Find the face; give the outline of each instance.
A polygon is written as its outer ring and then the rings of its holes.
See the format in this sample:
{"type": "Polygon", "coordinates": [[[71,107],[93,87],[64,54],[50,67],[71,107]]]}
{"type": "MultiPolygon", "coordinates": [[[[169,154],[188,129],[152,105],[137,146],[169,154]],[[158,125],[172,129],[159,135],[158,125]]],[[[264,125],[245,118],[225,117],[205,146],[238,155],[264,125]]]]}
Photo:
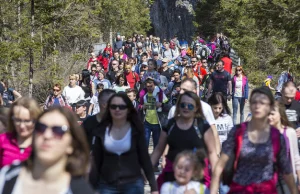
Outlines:
{"type": "Polygon", "coordinates": [[[147,62],[147,56],[143,56],[142,58],[142,62],[147,62]]]}
{"type": "Polygon", "coordinates": [[[96,65],[96,71],[100,71],[102,68],[100,64],[96,65]]]}
{"type": "Polygon", "coordinates": [[[51,112],[42,116],[37,124],[34,142],[34,147],[35,151],[36,159],[40,162],[47,165],[51,165],[56,163],[62,161],[66,162],[68,155],[72,154],[73,150],[72,145],[72,137],[69,130],[69,125],[67,119],[61,113],[55,112],[51,112]]]}
{"type": "Polygon", "coordinates": [[[267,96],[263,94],[255,93],[250,100],[250,109],[252,114],[252,118],[259,119],[263,119],[267,117],[271,111],[270,101],[268,97],[267,96]]]}
{"type": "Polygon", "coordinates": [[[223,107],[222,103],[218,103],[220,104],[212,105],[211,106],[212,110],[215,118],[218,118],[222,112],[223,111],[223,107]]]}
{"type": "Polygon", "coordinates": [[[224,68],[224,66],[222,62],[218,62],[216,66],[217,70],[222,71],[224,68]]]}
{"type": "Polygon", "coordinates": [[[285,88],[285,89],[282,95],[282,99],[284,104],[286,105],[290,105],[294,99],[296,94],[296,88],[294,87],[289,87],[285,88]]]}
{"type": "Polygon", "coordinates": [[[119,54],[122,55],[123,54],[123,50],[119,50],[119,54]]]}
{"type": "Polygon", "coordinates": [[[278,107],[275,107],[271,112],[268,118],[269,120],[269,124],[273,126],[276,126],[279,122],[280,124],[280,118],[281,120],[279,109],[278,111],[278,107]]]}
{"type": "Polygon", "coordinates": [[[117,52],[115,52],[114,55],[115,58],[119,58],[119,53],[117,52]]]}
{"type": "Polygon", "coordinates": [[[202,60],[202,65],[205,69],[206,68],[208,64],[207,61],[208,60],[202,60]]]}
{"type": "Polygon", "coordinates": [[[127,95],[131,101],[134,101],[136,98],[136,94],[133,92],[129,92],[131,93],[127,93],[127,95]]]}
{"type": "Polygon", "coordinates": [[[241,75],[242,73],[242,69],[241,68],[237,68],[236,71],[236,75],[241,75]]]}
{"type": "Polygon", "coordinates": [[[194,168],[190,159],[185,157],[181,157],[178,161],[176,165],[174,167],[174,175],[177,182],[181,185],[186,185],[192,179],[194,172],[194,168]]]}
{"type": "Polygon", "coordinates": [[[123,86],[125,82],[126,81],[122,78],[120,78],[119,81],[120,85],[123,86]]]}
{"type": "Polygon", "coordinates": [[[119,64],[118,68],[119,70],[123,70],[124,66],[124,63],[120,63],[122,64],[119,64]]]}
{"type": "Polygon", "coordinates": [[[191,61],[192,66],[196,66],[197,64],[197,59],[196,58],[192,58],[191,61]]]}
{"type": "Polygon", "coordinates": [[[187,65],[188,61],[187,59],[183,59],[182,62],[183,65],[187,65]]]}
{"type": "Polygon", "coordinates": [[[76,113],[77,115],[81,115],[85,113],[83,112],[86,112],[86,106],[76,106],[76,113]]]}
{"type": "Polygon", "coordinates": [[[101,80],[105,79],[104,78],[104,77],[103,73],[99,73],[98,75],[98,79],[101,80]]]}
{"type": "Polygon", "coordinates": [[[55,87],[53,89],[53,94],[55,97],[59,95],[61,90],[59,89],[61,88],[55,87]]]}
{"type": "Polygon", "coordinates": [[[18,137],[23,138],[27,138],[31,136],[33,132],[34,124],[34,122],[31,117],[28,109],[22,106],[15,106],[13,109],[13,121],[18,137]]]}
{"type": "Polygon", "coordinates": [[[141,68],[143,69],[141,70],[147,71],[148,70],[148,66],[147,65],[143,65],[141,68]]]}
{"type": "Polygon", "coordinates": [[[131,71],[131,66],[130,65],[126,65],[125,67],[125,71],[126,73],[130,73],[131,71]]]}
{"type": "Polygon", "coordinates": [[[146,83],[146,87],[148,91],[148,92],[152,93],[154,90],[155,86],[153,82],[148,82],[150,83],[146,83]]]}
{"type": "Polygon", "coordinates": [[[97,69],[96,68],[92,68],[91,70],[91,74],[94,75],[96,74],[97,69]]]}
{"type": "Polygon", "coordinates": [[[71,86],[75,86],[76,85],[76,81],[74,77],[71,77],[69,80],[70,87],[71,86]]]}
{"type": "Polygon", "coordinates": [[[114,97],[111,102],[110,106],[109,107],[110,113],[113,119],[125,119],[127,118],[128,110],[127,106],[123,99],[119,97],[114,97]]]}
{"type": "Polygon", "coordinates": [[[196,90],[192,83],[187,81],[187,82],[182,83],[180,87],[181,88],[180,93],[181,94],[182,94],[186,91],[191,91],[195,93],[196,93],[196,90]]]}
{"type": "Polygon", "coordinates": [[[180,80],[180,74],[178,73],[174,73],[173,75],[175,80],[177,81],[180,80]]]}
{"type": "Polygon", "coordinates": [[[149,62],[148,69],[149,70],[151,70],[149,71],[154,70],[154,64],[150,63],[149,62]]]}
{"type": "Polygon", "coordinates": [[[182,96],[179,106],[180,110],[179,112],[181,117],[185,118],[189,118],[194,117],[196,110],[196,105],[195,101],[191,98],[185,95],[183,96],[182,96]]]}
{"type": "Polygon", "coordinates": [[[118,67],[119,65],[117,61],[113,61],[112,63],[112,67],[114,71],[120,70],[119,69],[118,67]]]}
{"type": "Polygon", "coordinates": [[[141,79],[143,77],[144,73],[144,71],[141,71],[139,75],[141,79]]]}

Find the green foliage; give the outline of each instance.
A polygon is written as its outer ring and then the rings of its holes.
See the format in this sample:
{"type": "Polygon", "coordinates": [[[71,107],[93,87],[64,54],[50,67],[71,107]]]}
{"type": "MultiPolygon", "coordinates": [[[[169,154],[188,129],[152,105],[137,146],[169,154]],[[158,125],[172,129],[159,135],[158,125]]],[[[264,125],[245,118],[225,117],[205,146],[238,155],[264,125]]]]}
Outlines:
{"type": "Polygon", "coordinates": [[[300,76],[299,66],[300,56],[300,1],[294,0],[272,0],[240,0],[236,1],[230,0],[220,0],[208,1],[201,1],[196,12],[196,21],[199,25],[199,31],[204,33],[206,36],[214,34],[218,32],[223,32],[230,40],[232,46],[243,59],[245,68],[248,73],[249,78],[252,83],[258,85],[263,81],[266,75],[271,74],[275,76],[280,74],[284,70],[290,70],[298,79],[300,76]],[[212,24],[207,24],[207,21],[212,21],[212,24]]]}
{"type": "Polygon", "coordinates": [[[34,96],[42,102],[44,97],[48,94],[48,90],[52,83],[66,83],[69,74],[78,72],[85,67],[88,59],[87,51],[90,44],[98,42],[102,39],[109,42],[109,39],[104,37],[111,32],[120,32],[125,35],[130,35],[134,32],[144,33],[149,30],[150,24],[149,7],[152,1],[138,0],[118,0],[114,1],[108,0],[67,0],[63,1],[55,0],[34,0],[35,6],[34,21],[34,36],[32,40],[31,35],[31,3],[33,0],[0,0],[0,67],[1,77],[9,80],[11,85],[24,95],[28,93],[29,63],[29,57],[30,47],[33,51],[34,57],[34,63],[33,67],[34,71],[34,96]]]}

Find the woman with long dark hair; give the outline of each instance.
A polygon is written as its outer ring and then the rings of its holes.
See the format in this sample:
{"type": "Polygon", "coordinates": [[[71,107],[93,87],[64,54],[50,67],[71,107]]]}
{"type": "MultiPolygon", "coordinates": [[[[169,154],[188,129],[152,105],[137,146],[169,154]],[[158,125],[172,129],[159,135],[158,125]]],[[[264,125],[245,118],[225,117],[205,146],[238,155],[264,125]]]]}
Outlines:
{"type": "Polygon", "coordinates": [[[89,150],[84,131],[77,123],[76,115],[67,108],[59,107],[55,107],[47,110],[36,119],[33,136],[32,147],[32,152],[28,160],[23,163],[14,163],[13,165],[4,167],[0,173],[0,193],[37,194],[43,193],[48,194],[56,194],[60,193],[69,194],[93,194],[92,190],[82,177],[88,173],[89,159],[89,150]]]}
{"type": "Polygon", "coordinates": [[[116,91],[117,93],[120,92],[125,92],[127,88],[128,90],[130,87],[127,81],[127,79],[125,75],[126,74],[119,74],[121,75],[117,76],[115,84],[114,84],[112,89],[116,91]]]}
{"type": "MultiPolygon", "coordinates": [[[[178,97],[176,105],[176,109],[174,118],[170,119],[166,127],[164,127],[160,134],[159,142],[151,156],[152,163],[154,166],[162,155],[168,143],[169,149],[166,155],[166,164],[164,169],[158,180],[159,187],[165,182],[175,181],[174,172],[172,167],[174,161],[177,154],[185,150],[204,149],[213,170],[217,161],[217,154],[216,152],[214,135],[210,126],[205,119],[199,97],[194,92],[186,91],[178,97]]],[[[209,186],[209,180],[205,179],[204,183],[209,186]]],[[[207,175],[207,170],[204,174],[207,175]]],[[[206,178],[209,176],[204,176],[206,178]]]]}
{"type": "Polygon", "coordinates": [[[223,179],[230,187],[229,193],[240,193],[251,194],[255,193],[266,194],[276,194],[277,174],[278,172],[282,173],[291,194],[296,194],[297,192],[289,159],[287,157],[285,140],[276,128],[270,126],[268,117],[274,106],[275,101],[272,93],[268,87],[261,87],[253,90],[250,97],[250,109],[252,114],[252,118],[250,122],[247,122],[233,128],[229,133],[226,140],[222,146],[222,154],[213,172],[212,184],[210,188],[212,193],[214,194],[218,192],[220,179],[222,172],[224,178],[224,170],[227,164],[231,167],[233,176],[232,181],[228,179],[230,174],[228,174],[227,179],[223,179]]]}
{"type": "Polygon", "coordinates": [[[91,181],[96,188],[100,182],[99,191],[102,194],[118,193],[116,194],[144,194],[144,184],[143,177],[141,173],[141,169],[143,170],[150,184],[152,194],[157,193],[158,192],[153,170],[147,148],[144,132],[143,124],[139,119],[138,114],[129,98],[127,97],[126,93],[117,93],[110,98],[107,104],[107,110],[101,122],[98,127],[94,146],[92,150],[95,161],[95,165],[99,178],[91,181]]]}

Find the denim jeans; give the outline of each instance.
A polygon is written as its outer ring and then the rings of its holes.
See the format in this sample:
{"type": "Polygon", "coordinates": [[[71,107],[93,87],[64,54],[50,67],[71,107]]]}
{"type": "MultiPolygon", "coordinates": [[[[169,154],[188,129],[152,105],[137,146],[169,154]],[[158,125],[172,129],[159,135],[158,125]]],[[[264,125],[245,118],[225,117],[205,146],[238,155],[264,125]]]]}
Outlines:
{"type": "Polygon", "coordinates": [[[238,107],[240,104],[240,122],[241,124],[244,120],[244,114],[245,98],[243,97],[233,97],[233,103],[232,101],[233,111],[233,124],[236,125],[237,115],[238,107]]]}
{"type": "Polygon", "coordinates": [[[153,147],[154,145],[153,149],[155,148],[158,143],[161,129],[159,124],[152,124],[148,123],[145,119],[144,124],[145,132],[146,144],[149,149],[149,145],[151,133],[152,131],[153,147]]]}
{"type": "Polygon", "coordinates": [[[230,188],[229,186],[225,185],[222,184],[224,183],[220,183],[219,192],[219,194],[227,194],[229,192],[230,188]]]}
{"type": "Polygon", "coordinates": [[[112,185],[104,183],[100,183],[99,188],[99,190],[98,190],[100,194],[144,194],[144,182],[142,178],[139,179],[134,182],[120,185],[112,185]]]}

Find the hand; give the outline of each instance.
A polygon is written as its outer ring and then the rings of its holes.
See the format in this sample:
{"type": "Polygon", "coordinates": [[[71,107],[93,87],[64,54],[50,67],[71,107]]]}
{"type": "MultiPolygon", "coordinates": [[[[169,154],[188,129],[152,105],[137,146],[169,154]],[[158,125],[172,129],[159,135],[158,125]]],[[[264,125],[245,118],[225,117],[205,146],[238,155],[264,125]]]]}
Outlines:
{"type": "Polygon", "coordinates": [[[204,89],[204,88],[205,87],[201,86],[199,87],[202,92],[204,89]]]}
{"type": "Polygon", "coordinates": [[[197,194],[195,190],[196,189],[191,189],[187,190],[187,184],[185,188],[184,194],[197,194]]]}
{"type": "Polygon", "coordinates": [[[197,76],[201,79],[199,80],[202,80],[203,76],[201,75],[197,76]]]}
{"type": "Polygon", "coordinates": [[[158,108],[162,106],[162,103],[158,102],[156,102],[156,107],[158,108]]]}
{"type": "Polygon", "coordinates": [[[231,95],[228,95],[227,98],[228,101],[230,101],[232,97],[231,95]]]}
{"type": "Polygon", "coordinates": [[[245,99],[245,103],[248,103],[248,99],[245,99]]]}
{"type": "Polygon", "coordinates": [[[296,129],[296,133],[298,138],[300,138],[300,127],[296,129]]]}

